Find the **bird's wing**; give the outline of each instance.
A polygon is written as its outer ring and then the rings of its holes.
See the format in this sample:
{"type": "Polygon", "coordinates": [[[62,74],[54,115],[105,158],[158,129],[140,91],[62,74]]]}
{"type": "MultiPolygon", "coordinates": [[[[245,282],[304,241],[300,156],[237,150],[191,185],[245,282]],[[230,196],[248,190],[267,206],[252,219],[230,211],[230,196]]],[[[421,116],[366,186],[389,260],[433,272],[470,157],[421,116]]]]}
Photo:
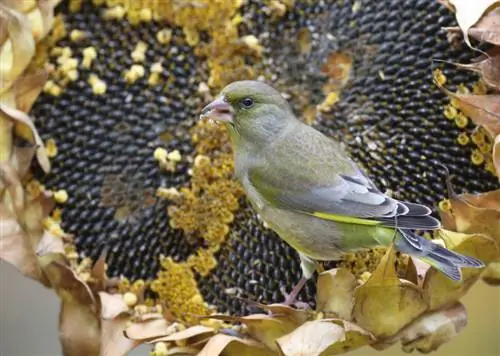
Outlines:
{"type": "Polygon", "coordinates": [[[380,224],[410,229],[429,229],[440,225],[434,218],[421,219],[430,214],[430,209],[416,204],[406,204],[391,198],[379,191],[371,181],[343,151],[339,144],[314,130],[308,128],[296,132],[292,132],[267,149],[262,164],[249,169],[247,177],[252,186],[264,200],[275,207],[307,213],[323,219],[360,224],[371,225],[380,224]]]}

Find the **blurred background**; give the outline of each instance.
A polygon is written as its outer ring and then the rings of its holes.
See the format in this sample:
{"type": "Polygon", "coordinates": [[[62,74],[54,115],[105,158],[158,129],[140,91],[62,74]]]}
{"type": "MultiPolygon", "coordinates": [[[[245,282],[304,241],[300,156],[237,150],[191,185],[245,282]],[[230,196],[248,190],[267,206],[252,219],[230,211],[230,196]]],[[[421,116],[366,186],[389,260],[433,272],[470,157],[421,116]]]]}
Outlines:
{"type": "MultiPolygon", "coordinates": [[[[58,321],[59,301],[54,292],[43,287],[39,284],[21,276],[14,268],[0,260],[0,356],[61,356],[57,329],[58,321]]],[[[436,356],[500,356],[500,287],[491,287],[482,282],[478,282],[463,300],[468,310],[469,318],[467,327],[454,339],[432,354],[436,356]]],[[[380,354],[386,356],[395,356],[406,355],[401,349],[400,345],[396,345],[380,354]]],[[[364,356],[373,355],[379,352],[369,347],[349,353],[353,356],[364,356]]],[[[144,356],[149,355],[149,349],[144,345],[128,355],[137,356],[144,356]]]]}

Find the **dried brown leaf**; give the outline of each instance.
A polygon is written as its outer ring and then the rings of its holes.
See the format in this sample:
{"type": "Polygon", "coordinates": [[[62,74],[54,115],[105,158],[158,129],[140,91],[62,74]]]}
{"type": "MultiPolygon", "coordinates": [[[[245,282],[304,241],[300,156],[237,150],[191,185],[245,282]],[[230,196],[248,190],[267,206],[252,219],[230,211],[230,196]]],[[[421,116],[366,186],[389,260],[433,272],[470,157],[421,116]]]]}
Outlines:
{"type": "Polygon", "coordinates": [[[493,147],[492,156],[493,162],[496,172],[496,174],[500,181],[500,135],[497,135],[494,142],[493,147]]]}
{"type": "MultiPolygon", "coordinates": [[[[462,268],[463,277],[461,282],[457,282],[453,281],[435,269],[430,269],[426,275],[423,286],[429,305],[430,310],[437,310],[455,304],[470,288],[478,279],[481,275],[482,269],[472,268],[462,268]]],[[[485,235],[477,234],[466,234],[444,230],[440,230],[439,235],[445,243],[447,248],[467,256],[471,256],[479,259],[486,264],[495,260],[499,254],[498,245],[492,238],[485,235]]]]}
{"type": "Polygon", "coordinates": [[[19,224],[16,217],[2,205],[0,205],[0,259],[10,263],[22,273],[29,277],[37,280],[41,278],[41,272],[38,266],[37,259],[34,248],[26,234],[19,224]]]}
{"type": "Polygon", "coordinates": [[[471,27],[478,22],[483,15],[495,4],[499,2],[498,0],[477,0],[473,2],[469,0],[444,0],[454,6],[456,13],[455,15],[458,23],[463,33],[465,42],[469,47],[473,48],[471,44],[468,36],[468,32],[471,27]]]}
{"type": "Polygon", "coordinates": [[[492,138],[499,134],[500,134],[500,95],[480,95],[458,94],[454,93],[439,85],[437,86],[453,100],[455,100],[456,104],[463,113],[469,117],[475,124],[483,126],[492,138]]]}
{"type": "Polygon", "coordinates": [[[469,64],[451,63],[459,68],[473,71],[481,74],[481,76],[485,84],[489,87],[496,90],[500,90],[500,55],[496,53],[481,61],[469,64]]]}
{"type": "Polygon", "coordinates": [[[224,351],[224,355],[231,356],[246,356],[244,355],[252,356],[257,354],[259,355],[266,356],[275,355],[275,353],[267,349],[262,345],[256,341],[249,339],[244,339],[233,336],[222,334],[217,334],[211,338],[199,353],[198,356],[216,356],[221,355],[224,351]]]}
{"type": "Polygon", "coordinates": [[[427,309],[427,305],[422,290],[414,284],[404,280],[399,280],[394,267],[395,259],[395,252],[392,246],[387,251],[377,268],[365,284],[357,288],[355,295],[355,304],[353,312],[354,320],[358,325],[374,334],[376,337],[388,337],[394,335],[402,328],[408,324],[427,309]]]}
{"type": "Polygon", "coordinates": [[[84,304],[80,304],[78,301],[71,298],[62,298],[62,303],[59,322],[60,338],[63,354],[66,356],[79,356],[83,355],[90,356],[100,356],[100,349],[101,339],[99,321],[93,309],[90,305],[84,304]]]}
{"type": "Polygon", "coordinates": [[[435,312],[424,314],[391,338],[377,343],[373,347],[379,350],[383,350],[392,345],[397,341],[401,341],[404,352],[411,352],[415,350],[425,353],[437,350],[438,347],[446,343],[458,334],[467,325],[467,312],[465,308],[462,304],[458,303],[448,309],[440,310],[435,312]]]}
{"type": "Polygon", "coordinates": [[[80,278],[70,267],[64,257],[56,254],[47,254],[39,257],[39,263],[45,276],[49,281],[52,287],[64,302],[65,300],[82,305],[88,306],[95,311],[97,304],[96,298],[87,283],[80,278]]]}
{"type": "MultiPolygon", "coordinates": [[[[221,320],[236,323],[242,323],[246,325],[250,336],[274,351],[278,351],[275,340],[291,332],[304,322],[303,320],[295,318],[294,314],[289,311],[287,306],[276,304],[271,307],[273,310],[273,315],[259,314],[253,314],[245,317],[241,317],[222,315],[212,315],[206,318],[221,320]]],[[[289,309],[293,311],[293,307],[289,309]]]]}
{"type": "Polygon", "coordinates": [[[408,264],[405,279],[411,282],[416,285],[421,287],[426,274],[430,267],[430,265],[416,258],[410,256],[408,260],[408,264]]]}
{"type": "Polygon", "coordinates": [[[54,235],[48,231],[44,231],[42,237],[39,242],[36,248],[36,255],[40,256],[48,254],[59,254],[63,255],[65,252],[63,241],[60,237],[54,235]]]}
{"type": "Polygon", "coordinates": [[[124,331],[131,316],[129,308],[125,303],[122,294],[111,294],[101,291],[99,294],[101,305],[101,345],[100,352],[101,356],[119,356],[124,355],[139,345],[141,341],[128,339],[124,335],[124,331]]]}
{"type": "Polygon", "coordinates": [[[16,171],[21,178],[25,176],[28,172],[32,162],[34,156],[36,151],[36,147],[34,146],[27,147],[13,146],[12,152],[10,160],[10,164],[14,167],[16,171]]]}
{"type": "Polygon", "coordinates": [[[42,169],[47,173],[50,171],[50,164],[43,142],[40,137],[30,117],[25,113],[2,104],[0,104],[0,114],[4,115],[15,121],[23,124],[29,127],[33,135],[35,142],[37,146],[36,151],[36,155],[39,163],[42,169]]]}
{"type": "Polygon", "coordinates": [[[500,46],[500,8],[498,7],[493,9],[483,16],[477,24],[473,27],[468,30],[468,34],[472,37],[478,40],[483,42],[487,42],[495,45],[500,46]]]}
{"type": "Polygon", "coordinates": [[[491,285],[500,285],[500,262],[493,262],[488,265],[483,274],[482,277],[485,282],[491,285]]]}
{"type": "Polygon", "coordinates": [[[13,132],[14,124],[12,120],[6,116],[0,111],[0,161],[5,162],[9,161],[12,153],[13,143],[13,132]]]}
{"type": "Polygon", "coordinates": [[[35,33],[34,34],[36,40],[39,41],[45,37],[49,33],[53,26],[54,18],[54,10],[56,6],[61,0],[38,0],[37,8],[40,13],[40,22],[39,26],[40,30],[35,33]]]}
{"type": "Polygon", "coordinates": [[[0,195],[5,188],[8,195],[8,197],[4,196],[3,199],[4,204],[8,205],[12,205],[14,211],[17,215],[21,214],[21,213],[24,208],[24,198],[25,200],[24,190],[21,183],[20,178],[14,167],[12,165],[0,162],[0,195]]]}
{"type": "Polygon", "coordinates": [[[48,75],[45,70],[37,70],[32,72],[26,73],[18,78],[13,85],[12,89],[14,93],[16,105],[17,109],[23,112],[28,113],[36,100],[40,94],[47,79],[48,75]]]}
{"type": "Polygon", "coordinates": [[[439,212],[443,219],[443,227],[450,230],[454,230],[458,232],[473,234],[484,234],[493,238],[500,244],[500,189],[490,192],[478,194],[467,194],[457,195],[452,192],[450,199],[451,205],[451,212],[439,212]]]}
{"type": "Polygon", "coordinates": [[[374,340],[372,335],[354,324],[336,319],[324,319],[322,320],[310,321],[305,323],[289,334],[284,336],[277,340],[281,353],[287,356],[293,356],[306,355],[310,356],[321,355],[330,355],[341,354],[368,344],[374,340]]]}
{"type": "Polygon", "coordinates": [[[9,40],[0,50],[1,54],[0,58],[0,95],[6,92],[12,85],[17,78],[26,68],[30,62],[35,52],[35,43],[27,17],[21,13],[3,3],[0,3],[0,21],[7,23],[7,31],[9,36],[9,40]]]}
{"type": "Polygon", "coordinates": [[[215,329],[201,325],[196,325],[183,330],[174,332],[169,335],[165,336],[149,341],[150,343],[161,342],[159,341],[168,342],[172,342],[184,340],[190,345],[197,344],[201,341],[206,340],[216,334],[216,330],[215,329]]]}
{"type": "Polygon", "coordinates": [[[149,320],[142,322],[137,322],[125,329],[125,336],[131,340],[144,341],[148,341],[169,335],[173,334],[176,330],[176,325],[168,322],[159,315],[158,314],[158,318],[149,320]]]}
{"type": "Polygon", "coordinates": [[[352,318],[352,312],[354,305],[354,296],[357,285],[356,279],[350,271],[344,268],[327,270],[319,275],[317,284],[316,309],[327,314],[333,314],[339,318],[350,321],[352,318]]]}

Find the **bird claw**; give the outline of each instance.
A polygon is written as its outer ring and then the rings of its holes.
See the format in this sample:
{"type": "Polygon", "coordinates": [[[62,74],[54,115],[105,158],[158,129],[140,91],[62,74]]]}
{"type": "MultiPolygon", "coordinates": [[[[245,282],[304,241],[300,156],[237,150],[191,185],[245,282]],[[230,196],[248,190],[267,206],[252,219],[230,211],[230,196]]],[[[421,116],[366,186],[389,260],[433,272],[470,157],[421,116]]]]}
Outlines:
{"type": "Polygon", "coordinates": [[[285,301],[281,304],[289,306],[292,306],[298,309],[308,310],[310,308],[309,304],[306,303],[298,300],[297,299],[299,293],[302,289],[307,281],[307,279],[305,278],[301,278],[301,280],[295,285],[290,293],[286,293],[285,287],[280,287],[281,294],[285,297],[285,301]]]}

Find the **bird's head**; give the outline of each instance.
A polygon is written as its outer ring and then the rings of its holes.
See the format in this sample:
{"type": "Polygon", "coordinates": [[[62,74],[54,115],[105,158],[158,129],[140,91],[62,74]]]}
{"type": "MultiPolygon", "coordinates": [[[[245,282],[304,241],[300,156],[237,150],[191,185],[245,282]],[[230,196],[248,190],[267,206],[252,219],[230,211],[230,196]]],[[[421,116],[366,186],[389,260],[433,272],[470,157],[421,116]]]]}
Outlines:
{"type": "Polygon", "coordinates": [[[277,90],[270,86],[262,82],[256,81],[238,81],[230,84],[223,89],[218,97],[202,110],[201,118],[206,118],[225,123],[229,126],[231,134],[238,136],[243,139],[256,144],[263,144],[272,139],[284,129],[291,121],[296,120],[287,102],[277,90]]]}

